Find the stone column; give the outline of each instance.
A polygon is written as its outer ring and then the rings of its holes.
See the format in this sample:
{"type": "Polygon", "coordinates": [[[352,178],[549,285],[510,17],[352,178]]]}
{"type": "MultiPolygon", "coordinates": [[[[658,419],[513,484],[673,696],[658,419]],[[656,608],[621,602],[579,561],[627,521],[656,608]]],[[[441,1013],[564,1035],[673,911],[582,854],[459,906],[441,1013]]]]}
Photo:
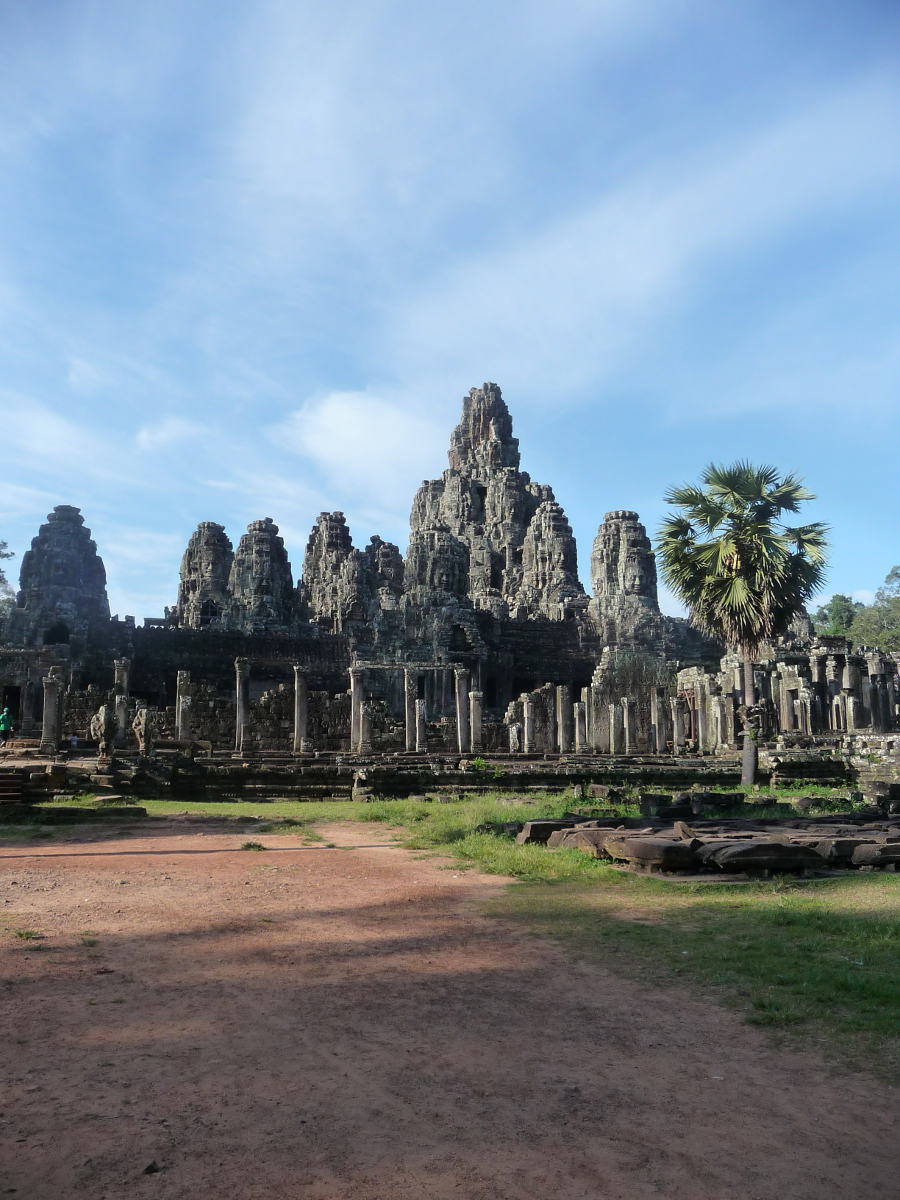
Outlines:
{"type": "Polygon", "coordinates": [[[536,724],[536,706],[534,696],[529,694],[523,698],[523,750],[526,755],[534,752],[535,748],[536,724]]]}
{"type": "Polygon", "coordinates": [[[114,738],[114,743],[116,747],[122,747],[126,744],[127,714],[127,709],[128,701],[126,696],[122,694],[116,694],[114,700],[114,708],[116,720],[116,730],[114,738]]]}
{"type": "Polygon", "coordinates": [[[249,680],[250,664],[249,659],[242,657],[237,657],[234,662],[236,675],[235,753],[243,753],[245,747],[246,731],[249,715],[249,680]]]}
{"type": "Polygon", "coordinates": [[[561,754],[569,753],[572,748],[572,712],[571,689],[568,684],[557,685],[556,695],[557,734],[559,750],[561,754]]]}
{"type": "Polygon", "coordinates": [[[660,695],[660,690],[656,687],[650,687],[650,697],[651,748],[657,754],[665,754],[664,731],[661,739],[661,714],[664,709],[664,702],[660,695]]]}
{"type": "Polygon", "coordinates": [[[363,669],[356,667],[349,668],[350,684],[351,706],[350,753],[358,753],[360,742],[361,708],[363,700],[363,669]]]}
{"type": "Polygon", "coordinates": [[[129,695],[129,687],[130,661],[126,658],[114,659],[114,691],[116,695],[121,695],[127,698],[129,695]]]}
{"type": "Polygon", "coordinates": [[[361,704],[360,711],[359,726],[360,727],[358,752],[362,754],[370,754],[372,751],[372,718],[373,714],[371,702],[366,701],[361,704]]]}
{"type": "Polygon", "coordinates": [[[557,716],[555,691],[551,684],[546,702],[546,716],[547,720],[545,745],[547,752],[556,753],[558,746],[557,716]]]}
{"type": "Polygon", "coordinates": [[[476,754],[481,752],[483,748],[483,696],[481,691],[473,690],[469,694],[470,732],[471,751],[476,754]]]}
{"type": "Polygon", "coordinates": [[[586,737],[585,746],[585,751],[590,749],[592,742],[591,737],[592,715],[592,693],[590,687],[585,687],[581,689],[580,697],[585,709],[585,733],[586,737]]]}
{"type": "Polygon", "coordinates": [[[469,671],[457,667],[455,671],[455,704],[457,728],[457,739],[459,754],[465,754],[469,752],[470,746],[469,714],[468,697],[469,671]]]}
{"type": "Polygon", "coordinates": [[[831,728],[843,728],[835,723],[835,717],[837,710],[833,700],[840,692],[840,679],[841,669],[836,656],[828,656],[826,660],[825,672],[826,680],[826,686],[829,708],[829,723],[831,728]]]}
{"type": "Polygon", "coordinates": [[[665,690],[657,687],[651,691],[651,705],[655,705],[655,715],[654,719],[655,731],[655,743],[656,753],[660,755],[667,755],[670,729],[670,707],[665,690]]]}
{"type": "Polygon", "coordinates": [[[62,680],[57,667],[51,667],[47,675],[43,680],[43,714],[41,739],[39,748],[41,753],[55,755],[59,747],[60,729],[60,699],[62,680]]]}
{"type": "Polygon", "coordinates": [[[606,703],[602,702],[598,692],[593,706],[594,720],[594,741],[593,748],[596,753],[610,753],[611,749],[610,734],[610,706],[606,703]]]}
{"type": "Polygon", "coordinates": [[[293,742],[292,747],[294,753],[300,753],[308,751],[308,688],[306,679],[301,664],[293,664],[294,680],[293,742]]]}
{"type": "Polygon", "coordinates": [[[684,717],[685,701],[680,697],[673,697],[669,702],[672,730],[672,749],[674,755],[683,754],[685,746],[685,734],[684,717]]]}
{"type": "Polygon", "coordinates": [[[696,741],[698,754],[703,754],[707,749],[708,725],[707,696],[705,692],[698,690],[695,694],[695,701],[696,741]]]}
{"type": "Polygon", "coordinates": [[[22,691],[20,730],[23,736],[28,736],[33,732],[35,683],[29,676],[25,681],[22,691]]]}
{"type": "Polygon", "coordinates": [[[416,750],[416,702],[418,691],[417,674],[409,669],[404,669],[404,704],[405,726],[405,748],[408,753],[416,750]]]}
{"type": "Polygon", "coordinates": [[[634,753],[636,749],[636,714],[634,701],[627,697],[622,697],[622,707],[624,746],[625,755],[634,753]]]}
{"type": "Polygon", "coordinates": [[[624,736],[623,715],[621,707],[618,703],[610,703],[608,707],[609,717],[609,731],[610,751],[613,755],[622,753],[624,736]]]}
{"type": "Polygon", "coordinates": [[[587,736],[586,705],[583,700],[575,703],[573,712],[575,735],[575,753],[582,754],[586,753],[588,747],[587,736]]]}
{"type": "Polygon", "coordinates": [[[417,753],[427,753],[427,734],[426,711],[425,703],[423,700],[415,699],[416,732],[415,749],[417,753]]]}
{"type": "Polygon", "coordinates": [[[602,752],[604,748],[603,743],[605,729],[608,723],[604,717],[604,709],[601,698],[601,690],[599,685],[592,684],[590,690],[591,697],[589,729],[589,741],[591,749],[595,753],[602,752]]]}
{"type": "Polygon", "coordinates": [[[191,737],[190,719],[190,708],[191,704],[190,687],[190,673],[186,670],[178,670],[176,677],[176,694],[175,705],[176,727],[176,737],[178,741],[186,741],[191,737]]]}
{"type": "Polygon", "coordinates": [[[885,674],[879,674],[876,678],[874,685],[874,693],[877,698],[877,723],[875,727],[878,732],[889,732],[891,725],[887,681],[885,674]]]}

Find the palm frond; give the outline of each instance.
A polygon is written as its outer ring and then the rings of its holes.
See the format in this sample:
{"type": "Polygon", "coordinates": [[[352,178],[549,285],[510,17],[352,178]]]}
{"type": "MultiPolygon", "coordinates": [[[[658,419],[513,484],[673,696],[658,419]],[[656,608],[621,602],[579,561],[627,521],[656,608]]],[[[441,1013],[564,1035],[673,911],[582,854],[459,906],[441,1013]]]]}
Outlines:
{"type": "Polygon", "coordinates": [[[694,625],[736,648],[751,650],[784,629],[823,582],[828,528],[820,522],[790,528],[779,523],[780,513],[797,511],[802,502],[814,498],[794,473],[781,477],[776,467],[741,460],[729,465],[710,463],[700,475],[704,486],[686,485],[670,489],[664,498],[682,512],[668,516],[660,525],[657,546],[663,579],[688,607],[694,625]]]}

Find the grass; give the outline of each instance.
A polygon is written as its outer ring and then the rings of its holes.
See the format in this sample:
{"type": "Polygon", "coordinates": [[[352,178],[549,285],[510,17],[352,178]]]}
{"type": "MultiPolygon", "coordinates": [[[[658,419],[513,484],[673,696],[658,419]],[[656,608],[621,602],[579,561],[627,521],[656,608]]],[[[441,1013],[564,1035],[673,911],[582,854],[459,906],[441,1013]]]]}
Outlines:
{"type": "Polygon", "coordinates": [[[246,841],[241,845],[240,849],[246,851],[256,851],[254,852],[265,851],[267,848],[262,843],[255,841],[246,841]]]}
{"type": "Polygon", "coordinates": [[[38,931],[30,929],[18,929],[13,931],[15,938],[28,941],[41,939],[44,936],[38,931]]]}
{"type": "MultiPolygon", "coordinates": [[[[565,793],[529,794],[530,803],[516,803],[507,795],[497,792],[447,804],[414,800],[244,803],[143,800],[151,816],[189,811],[244,820],[251,815],[267,818],[266,831],[292,833],[305,840],[322,839],[311,827],[317,821],[349,820],[384,823],[412,850],[454,857],[459,866],[512,877],[519,882],[491,901],[486,910],[560,942],[573,956],[597,963],[650,984],[678,981],[738,1010],[747,1021],[776,1033],[820,1040],[828,1052],[843,1062],[895,1079],[900,1061],[900,876],[875,872],[811,882],[787,878],[772,883],[720,884],[678,884],[626,873],[576,851],[548,851],[544,846],[520,845],[498,832],[501,823],[556,816],[576,808],[588,814],[591,804],[565,793]]],[[[782,803],[803,794],[823,795],[832,804],[845,790],[791,786],[770,795],[782,803]]],[[[615,807],[617,815],[638,815],[636,806],[628,800],[615,807]]],[[[596,810],[610,811],[611,805],[596,800],[596,810]]],[[[754,805],[750,815],[763,815],[766,807],[754,805]]]]}
{"type": "Polygon", "coordinates": [[[895,1079],[900,1060],[900,879],[893,875],[861,874],[810,883],[788,880],[768,884],[679,886],[613,872],[602,887],[576,880],[517,884],[489,904],[491,914],[523,922],[530,930],[556,939],[576,956],[654,983],[679,978],[702,986],[702,991],[736,1008],[753,1024],[812,1035],[837,1059],[895,1079]]]}

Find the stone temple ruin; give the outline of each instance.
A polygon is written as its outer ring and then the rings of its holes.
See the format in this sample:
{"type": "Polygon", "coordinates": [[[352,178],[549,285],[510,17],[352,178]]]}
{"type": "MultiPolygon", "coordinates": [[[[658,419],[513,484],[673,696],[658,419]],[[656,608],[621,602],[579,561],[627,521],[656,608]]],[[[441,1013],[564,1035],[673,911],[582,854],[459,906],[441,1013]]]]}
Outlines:
{"type": "MultiPolygon", "coordinates": [[[[603,770],[641,779],[702,777],[727,782],[736,776],[743,683],[739,662],[686,623],[659,612],[655,557],[637,512],[613,508],[599,525],[590,558],[591,596],[580,583],[572,529],[551,488],[524,473],[508,407],[494,383],[468,393],[442,478],[423,482],[413,499],[407,552],[375,535],[363,549],[355,548],[342,512],[320,513],[306,545],[298,581],[273,518],[253,520],[235,548],[221,524],[201,521],[183,553],[177,595],[163,616],[143,620],[110,616],[103,563],[78,508],[58,505],[40,528],[21,564],[20,589],[0,647],[0,689],[21,737],[49,756],[72,739],[102,750],[101,758],[128,770],[166,787],[187,774],[195,786],[241,791],[264,786],[281,794],[334,794],[338,779],[381,790],[421,790],[422,774],[456,781],[492,760],[523,782],[561,777],[592,780],[603,770]]],[[[776,777],[861,778],[875,756],[900,779],[900,682],[896,657],[812,634],[808,621],[799,621],[790,634],[764,650],[755,668],[762,723],[762,770],[776,777]]]]}

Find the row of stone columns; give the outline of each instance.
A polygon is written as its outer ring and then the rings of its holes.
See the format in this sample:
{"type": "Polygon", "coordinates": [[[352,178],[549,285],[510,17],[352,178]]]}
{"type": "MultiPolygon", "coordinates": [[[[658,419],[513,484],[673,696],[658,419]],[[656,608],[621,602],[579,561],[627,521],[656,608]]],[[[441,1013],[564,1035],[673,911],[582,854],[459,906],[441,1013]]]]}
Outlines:
{"type": "MultiPolygon", "coordinates": [[[[483,694],[476,690],[469,691],[469,671],[459,668],[454,671],[454,691],[458,750],[460,754],[480,751],[483,747],[483,694]]],[[[413,668],[404,668],[403,694],[404,698],[404,745],[408,752],[424,753],[427,749],[427,718],[425,702],[418,698],[419,673],[413,668]]],[[[364,697],[363,678],[364,667],[350,667],[351,718],[350,727],[350,748],[352,753],[367,753],[371,751],[371,709],[364,697]]]]}
{"type": "MultiPolygon", "coordinates": [[[[247,750],[249,738],[249,688],[250,660],[239,656],[235,661],[236,684],[235,753],[242,754],[247,750]]],[[[294,698],[292,748],[294,753],[309,752],[308,732],[309,708],[308,686],[304,670],[300,664],[294,664],[294,698]]],[[[189,673],[178,671],[179,693],[176,697],[176,715],[179,741],[190,732],[183,715],[190,704],[190,697],[186,696],[187,704],[178,698],[182,685],[189,682],[189,673]]],[[[351,671],[351,689],[353,682],[353,671],[351,671]]]]}
{"type": "MultiPolygon", "coordinates": [[[[638,706],[633,698],[625,697],[613,702],[601,701],[599,688],[582,688],[581,699],[569,704],[570,688],[566,684],[556,688],[552,717],[546,736],[552,747],[554,729],[558,752],[630,754],[637,752],[639,747],[638,706]]],[[[650,751],[659,754],[669,753],[670,739],[674,754],[685,750],[685,702],[682,697],[670,698],[663,689],[654,689],[650,695],[650,751]]],[[[510,726],[510,751],[528,754],[540,753],[545,747],[544,740],[538,733],[538,696],[532,693],[522,697],[522,723],[510,726]]],[[[705,721],[705,714],[697,713],[701,722],[705,721]]],[[[705,727],[699,732],[705,736],[705,727]]]]}

